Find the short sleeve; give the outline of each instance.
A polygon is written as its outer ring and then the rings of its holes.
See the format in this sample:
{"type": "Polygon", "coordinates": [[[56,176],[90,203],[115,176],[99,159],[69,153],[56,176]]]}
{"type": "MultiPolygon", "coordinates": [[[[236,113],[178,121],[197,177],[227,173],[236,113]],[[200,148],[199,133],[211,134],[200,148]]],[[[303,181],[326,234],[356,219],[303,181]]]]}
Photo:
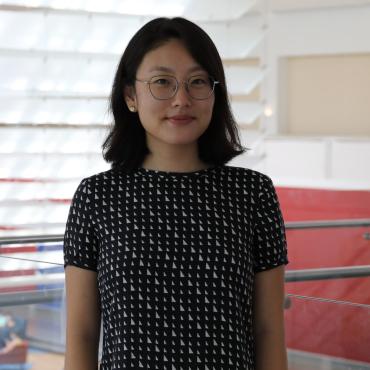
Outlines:
{"type": "Polygon", "coordinates": [[[254,267],[255,273],[271,269],[280,265],[288,264],[286,235],[284,222],[275,188],[270,178],[262,174],[260,182],[254,226],[253,241],[254,267]]]}
{"type": "Polygon", "coordinates": [[[74,194],[70,207],[65,229],[63,250],[64,258],[64,267],[71,265],[95,271],[97,271],[98,249],[98,240],[96,237],[91,219],[91,203],[90,205],[92,192],[87,179],[83,179],[78,186],[74,194]]]}

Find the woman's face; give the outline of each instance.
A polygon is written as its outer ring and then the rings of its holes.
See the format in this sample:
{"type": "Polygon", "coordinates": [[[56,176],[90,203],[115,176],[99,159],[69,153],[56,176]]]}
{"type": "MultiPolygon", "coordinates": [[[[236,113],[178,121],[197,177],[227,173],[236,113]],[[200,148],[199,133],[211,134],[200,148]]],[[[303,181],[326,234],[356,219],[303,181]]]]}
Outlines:
{"type": "MultiPolygon", "coordinates": [[[[134,90],[129,94],[125,94],[128,107],[134,105],[138,112],[140,120],[145,130],[149,147],[151,143],[184,144],[194,144],[210,124],[214,103],[214,93],[204,100],[198,100],[191,97],[187,92],[184,84],[180,83],[178,90],[175,96],[167,100],[158,100],[153,97],[147,84],[136,81],[134,90]]],[[[175,39],[169,41],[155,49],[147,52],[137,70],[136,79],[147,81],[156,76],[174,76],[179,82],[186,81],[191,77],[200,75],[208,78],[207,73],[193,58],[181,42],[175,39]]]]}

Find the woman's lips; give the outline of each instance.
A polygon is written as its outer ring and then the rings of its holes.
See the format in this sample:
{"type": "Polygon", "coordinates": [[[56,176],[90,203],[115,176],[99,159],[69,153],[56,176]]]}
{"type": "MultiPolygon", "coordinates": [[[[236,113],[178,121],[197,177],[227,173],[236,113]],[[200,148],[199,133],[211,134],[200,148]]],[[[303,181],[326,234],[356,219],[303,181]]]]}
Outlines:
{"type": "Polygon", "coordinates": [[[173,124],[176,125],[184,125],[189,123],[194,120],[194,117],[185,115],[177,115],[175,116],[167,117],[168,121],[173,124]]]}

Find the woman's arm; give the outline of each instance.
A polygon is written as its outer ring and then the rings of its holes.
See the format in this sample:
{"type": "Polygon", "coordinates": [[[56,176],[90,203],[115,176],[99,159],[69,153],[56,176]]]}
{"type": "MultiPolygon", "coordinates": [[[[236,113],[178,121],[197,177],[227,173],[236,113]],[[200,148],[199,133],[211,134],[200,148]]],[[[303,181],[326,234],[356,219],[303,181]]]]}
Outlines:
{"type": "Polygon", "coordinates": [[[284,265],[266,271],[258,272],[255,276],[254,299],[254,327],[256,351],[256,370],[287,370],[287,356],[285,344],[284,323],[284,265]]]}
{"type": "Polygon", "coordinates": [[[65,370],[98,370],[98,353],[100,329],[100,302],[97,284],[97,273],[93,271],[72,266],[67,266],[65,270],[67,325],[66,323],[66,339],[65,370]]]}

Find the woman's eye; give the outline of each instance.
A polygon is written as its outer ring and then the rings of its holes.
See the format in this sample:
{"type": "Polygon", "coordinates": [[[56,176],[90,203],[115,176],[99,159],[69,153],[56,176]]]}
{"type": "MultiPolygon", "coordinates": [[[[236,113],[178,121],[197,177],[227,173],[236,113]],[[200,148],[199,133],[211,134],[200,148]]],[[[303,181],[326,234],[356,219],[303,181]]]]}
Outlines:
{"type": "Polygon", "coordinates": [[[197,78],[192,80],[191,81],[191,85],[203,85],[207,84],[207,80],[204,78],[197,78]]]}
{"type": "Polygon", "coordinates": [[[170,85],[170,80],[165,78],[157,78],[159,79],[155,79],[151,82],[157,85],[161,85],[163,86],[170,85]]]}

